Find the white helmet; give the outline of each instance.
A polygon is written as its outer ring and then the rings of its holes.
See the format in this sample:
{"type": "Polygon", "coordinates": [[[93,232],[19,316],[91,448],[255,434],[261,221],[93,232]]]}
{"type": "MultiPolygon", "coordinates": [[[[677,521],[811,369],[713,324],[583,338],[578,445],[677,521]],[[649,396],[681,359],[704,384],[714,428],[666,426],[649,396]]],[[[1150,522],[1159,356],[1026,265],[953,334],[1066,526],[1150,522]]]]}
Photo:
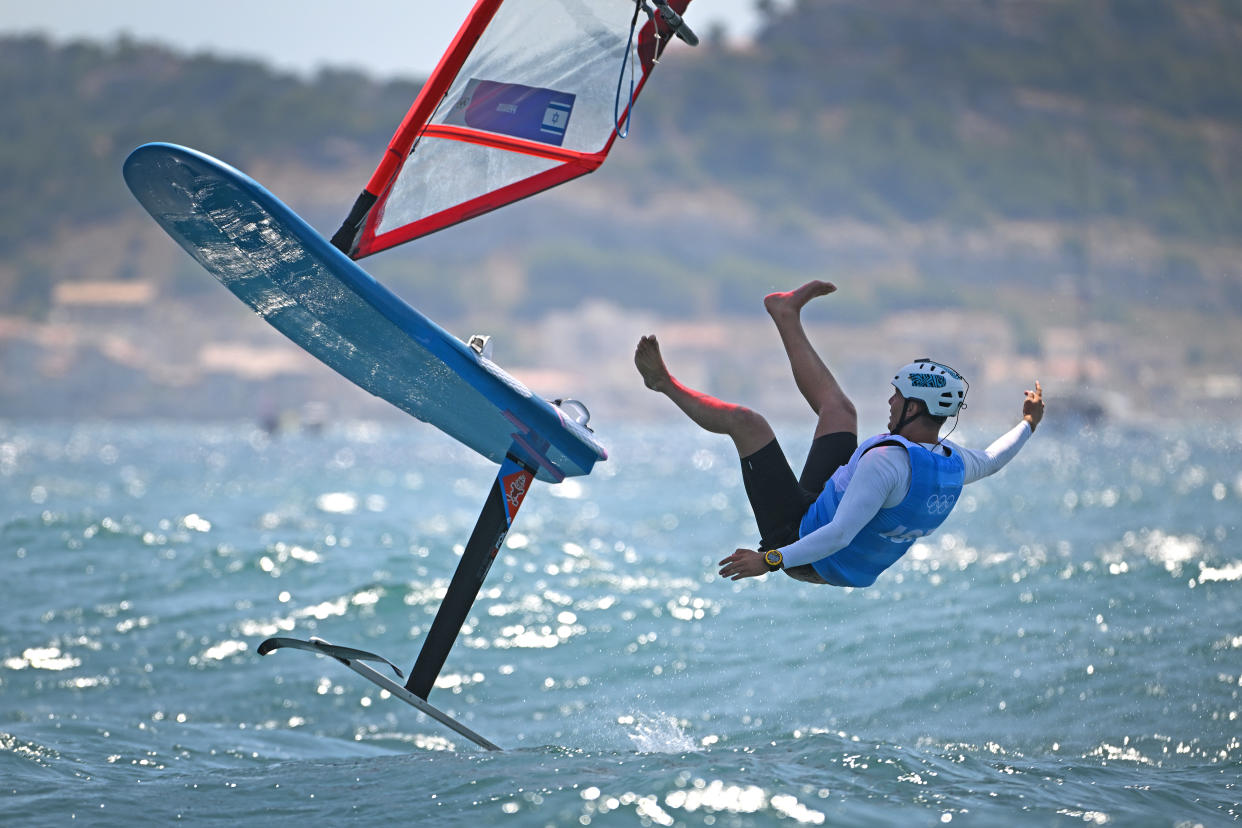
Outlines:
{"type": "Polygon", "coordinates": [[[969,385],[960,374],[950,367],[926,358],[921,358],[901,368],[891,383],[904,398],[923,400],[931,416],[952,417],[965,407],[965,398],[969,385]]]}

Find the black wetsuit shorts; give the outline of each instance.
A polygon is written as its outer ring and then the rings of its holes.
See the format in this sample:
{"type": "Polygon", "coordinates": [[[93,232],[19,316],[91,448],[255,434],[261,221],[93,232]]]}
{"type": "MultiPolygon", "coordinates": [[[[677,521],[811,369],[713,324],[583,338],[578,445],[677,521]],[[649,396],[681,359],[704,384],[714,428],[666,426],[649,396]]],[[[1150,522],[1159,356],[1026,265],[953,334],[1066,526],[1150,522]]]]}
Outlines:
{"type": "MultiPolygon", "coordinates": [[[[799,540],[801,520],[810,506],[818,497],[828,480],[837,469],[847,463],[858,445],[857,435],[849,432],[839,432],[818,437],[812,443],[801,476],[796,478],[776,438],[762,448],[741,460],[743,481],[760,533],[760,550],[776,549],[799,540]]],[[[786,572],[797,579],[823,583],[810,565],[787,568],[786,572]]]]}

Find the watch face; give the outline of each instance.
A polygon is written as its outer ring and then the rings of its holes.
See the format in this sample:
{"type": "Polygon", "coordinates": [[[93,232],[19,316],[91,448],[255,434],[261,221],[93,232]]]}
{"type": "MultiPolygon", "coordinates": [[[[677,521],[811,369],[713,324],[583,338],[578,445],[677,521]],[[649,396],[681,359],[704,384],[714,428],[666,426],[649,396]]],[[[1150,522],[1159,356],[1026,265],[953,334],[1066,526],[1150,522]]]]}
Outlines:
{"type": "Polygon", "coordinates": [[[765,562],[770,566],[775,567],[781,566],[783,559],[781,553],[777,550],[770,550],[765,553],[764,558],[765,562]]]}

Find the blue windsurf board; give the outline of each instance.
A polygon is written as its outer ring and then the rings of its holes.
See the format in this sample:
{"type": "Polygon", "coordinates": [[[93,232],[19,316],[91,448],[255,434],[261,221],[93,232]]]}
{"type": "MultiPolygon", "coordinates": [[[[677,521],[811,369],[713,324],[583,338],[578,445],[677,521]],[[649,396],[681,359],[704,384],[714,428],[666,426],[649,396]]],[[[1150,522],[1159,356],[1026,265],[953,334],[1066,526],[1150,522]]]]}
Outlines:
{"type": "Polygon", "coordinates": [[[197,151],[167,143],[151,143],[135,149],[124,163],[124,176],[131,191],[166,232],[233,293],[294,342],[357,385],[438,428],[498,464],[513,455],[548,482],[590,473],[594,463],[608,456],[591,432],[460,340],[452,336],[369,275],[257,182],[230,166],[197,151]]]}

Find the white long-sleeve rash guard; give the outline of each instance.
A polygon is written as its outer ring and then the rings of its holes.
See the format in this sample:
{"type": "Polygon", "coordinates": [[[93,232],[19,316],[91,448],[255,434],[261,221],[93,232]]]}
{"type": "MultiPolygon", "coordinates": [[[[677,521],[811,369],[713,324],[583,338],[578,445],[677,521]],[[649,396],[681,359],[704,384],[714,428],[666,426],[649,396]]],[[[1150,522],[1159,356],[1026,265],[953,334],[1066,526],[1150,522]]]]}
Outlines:
{"type": "MultiPolygon", "coordinates": [[[[862,456],[831,522],[781,549],[785,567],[807,564],[831,555],[848,545],[865,525],[872,520],[880,509],[895,507],[906,497],[911,479],[911,466],[906,448],[896,445],[874,447],[862,456]]],[[[982,451],[963,448],[949,441],[939,444],[922,444],[935,452],[947,455],[949,449],[962,457],[964,464],[964,484],[972,483],[997,472],[1015,456],[1032,434],[1029,424],[1024,420],[982,451]]]]}

